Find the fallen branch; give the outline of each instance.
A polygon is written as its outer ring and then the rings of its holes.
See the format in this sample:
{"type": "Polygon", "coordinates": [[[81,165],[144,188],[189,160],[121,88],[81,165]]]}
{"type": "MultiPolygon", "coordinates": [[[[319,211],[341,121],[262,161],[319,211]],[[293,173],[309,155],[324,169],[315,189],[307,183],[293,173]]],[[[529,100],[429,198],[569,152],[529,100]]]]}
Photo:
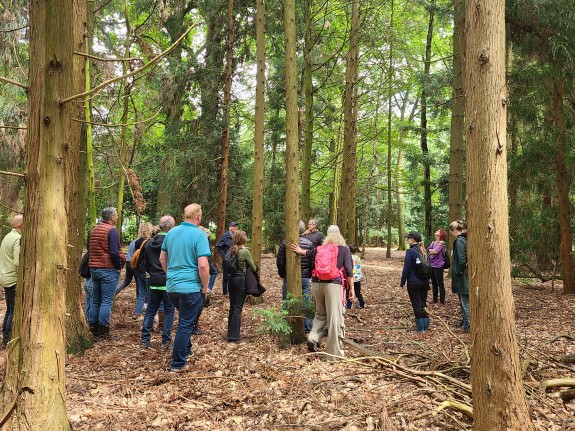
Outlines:
{"type": "Polygon", "coordinates": [[[543,393],[546,389],[550,388],[565,387],[575,387],[575,378],[564,378],[560,379],[552,379],[546,380],[541,382],[540,387],[540,389],[543,393]]]}
{"type": "Polygon", "coordinates": [[[12,172],[6,171],[0,171],[0,175],[14,176],[17,177],[21,178],[25,178],[25,175],[21,173],[12,172]]]}
{"type": "Polygon", "coordinates": [[[460,402],[452,400],[448,400],[441,403],[440,406],[431,414],[436,415],[443,410],[448,408],[456,410],[464,414],[469,418],[473,419],[473,409],[472,407],[460,402]]]}
{"type": "Polygon", "coordinates": [[[547,344],[551,344],[563,338],[564,338],[571,341],[575,340],[574,338],[566,334],[561,334],[547,340],[547,344]]]}
{"type": "Polygon", "coordinates": [[[556,276],[554,275],[550,277],[545,275],[535,268],[530,265],[525,263],[518,266],[517,269],[524,268],[528,270],[534,277],[535,278],[539,279],[540,281],[544,283],[550,281],[558,280],[562,280],[562,276],[556,276]]]}

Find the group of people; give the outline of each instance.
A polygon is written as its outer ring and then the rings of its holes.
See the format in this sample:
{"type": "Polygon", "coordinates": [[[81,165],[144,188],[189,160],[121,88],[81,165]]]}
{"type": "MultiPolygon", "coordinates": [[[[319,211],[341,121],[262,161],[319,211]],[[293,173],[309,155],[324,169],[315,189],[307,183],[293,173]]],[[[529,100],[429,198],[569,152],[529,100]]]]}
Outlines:
{"type": "Polygon", "coordinates": [[[454,239],[452,248],[453,252],[451,262],[446,247],[447,233],[442,227],[434,233],[434,240],[426,250],[421,234],[415,231],[405,235],[410,248],[406,251],[400,284],[403,288],[407,283],[407,290],[414,313],[417,333],[429,330],[430,320],[427,310],[427,299],[430,278],[432,285],[432,303],[443,307],[445,303],[444,270],[452,266],[452,292],[458,295],[462,313],[462,319],[459,325],[465,332],[469,332],[470,325],[469,306],[469,294],[467,264],[467,227],[464,221],[458,220],[450,223],[449,228],[451,234],[454,239]],[[424,268],[427,263],[430,267],[430,273],[426,273],[424,268]]]}
{"type": "MultiPolygon", "coordinates": [[[[171,372],[181,372],[192,353],[191,335],[202,333],[198,324],[207,294],[212,292],[217,274],[209,244],[210,231],[202,226],[202,210],[200,204],[190,204],[184,210],[184,221],[176,227],[173,216],[163,215],[155,228],[148,223],[140,226],[138,238],[130,244],[127,257],[121,250],[118,231],[115,226],[118,216],[115,208],[109,207],[102,210],[102,220],[88,235],[88,252],[89,278],[85,281],[86,296],[85,311],[90,330],[95,337],[108,337],[110,330],[110,317],[114,297],[135,278],[138,289],[134,315],[142,319],[141,348],[150,347],[153,324],[161,314],[162,347],[172,350],[171,372]],[[172,341],[172,332],[176,309],[178,312],[178,324],[172,341]],[[119,285],[120,270],[126,266],[126,279],[119,285]]],[[[358,309],[366,306],[360,287],[366,273],[354,245],[348,245],[336,225],[329,226],[326,237],[319,231],[317,220],[310,220],[307,226],[299,221],[299,244],[290,244],[290,250],[301,255],[302,298],[307,310],[315,306],[314,316],[305,316],[308,351],[317,352],[322,338],[327,335],[326,353],[334,357],[344,356],[342,340],[345,334],[344,312],[353,305],[354,295],[358,300],[358,309]]],[[[447,231],[438,229],[430,246],[425,249],[420,232],[410,232],[406,237],[410,248],[406,251],[400,286],[406,286],[415,317],[417,332],[429,330],[430,320],[426,308],[430,277],[433,289],[433,304],[445,305],[444,269],[450,264],[446,249],[447,231]],[[429,275],[421,268],[427,263],[431,267],[429,275]]],[[[251,271],[257,275],[258,269],[247,247],[247,234],[232,221],[215,247],[224,260],[233,257],[234,267],[223,269],[223,295],[229,295],[227,341],[241,343],[241,316],[246,297],[246,274],[251,271]]],[[[3,325],[3,346],[9,342],[14,305],[23,217],[17,214],[12,221],[12,230],[0,243],[0,284],[4,289],[7,307],[3,325]]],[[[463,317],[460,324],[464,331],[469,331],[469,295],[467,269],[467,227],[464,221],[454,221],[448,227],[453,238],[452,271],[452,291],[458,295],[463,317]]],[[[283,241],[279,247],[276,260],[278,275],[283,279],[282,300],[287,301],[286,264],[287,243],[283,241]]]]}

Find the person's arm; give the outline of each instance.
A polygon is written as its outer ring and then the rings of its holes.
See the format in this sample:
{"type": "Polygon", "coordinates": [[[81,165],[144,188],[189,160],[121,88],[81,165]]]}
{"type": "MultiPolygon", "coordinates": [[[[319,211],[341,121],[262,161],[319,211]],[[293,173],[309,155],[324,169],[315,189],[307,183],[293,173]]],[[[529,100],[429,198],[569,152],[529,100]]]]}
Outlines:
{"type": "Polygon", "coordinates": [[[439,254],[438,250],[434,248],[433,247],[433,242],[428,248],[427,250],[429,255],[435,255],[439,254]]]}
{"type": "Polygon", "coordinates": [[[241,249],[240,251],[242,254],[242,256],[245,260],[248,265],[249,263],[249,265],[254,273],[257,272],[257,267],[254,262],[252,257],[251,254],[248,249],[241,249]]]}
{"type": "Polygon", "coordinates": [[[168,253],[166,251],[162,250],[160,254],[159,260],[162,268],[165,273],[167,274],[167,257],[168,253]]]}
{"type": "Polygon", "coordinates": [[[116,228],[111,228],[108,234],[108,238],[109,254],[114,265],[118,271],[122,266],[122,262],[120,254],[119,245],[119,234],[116,228]]]}
{"type": "Polygon", "coordinates": [[[205,294],[209,283],[209,264],[207,256],[202,256],[198,258],[198,268],[202,286],[201,293],[205,294]]]}
{"type": "Polygon", "coordinates": [[[290,247],[292,251],[303,256],[304,255],[305,255],[310,258],[313,258],[312,254],[313,255],[314,255],[315,249],[305,250],[300,247],[299,244],[292,244],[290,247]]]}
{"type": "Polygon", "coordinates": [[[455,245],[457,253],[457,265],[452,269],[456,275],[463,275],[467,266],[467,262],[466,241],[464,240],[455,240],[455,245]]]}
{"type": "Polygon", "coordinates": [[[19,238],[14,242],[13,247],[13,253],[14,263],[15,267],[19,267],[20,249],[21,238],[19,238]]]}
{"type": "Polygon", "coordinates": [[[409,248],[406,252],[404,260],[404,265],[401,278],[400,286],[402,287],[406,284],[407,278],[410,272],[412,263],[412,254],[413,252],[409,248]]]}

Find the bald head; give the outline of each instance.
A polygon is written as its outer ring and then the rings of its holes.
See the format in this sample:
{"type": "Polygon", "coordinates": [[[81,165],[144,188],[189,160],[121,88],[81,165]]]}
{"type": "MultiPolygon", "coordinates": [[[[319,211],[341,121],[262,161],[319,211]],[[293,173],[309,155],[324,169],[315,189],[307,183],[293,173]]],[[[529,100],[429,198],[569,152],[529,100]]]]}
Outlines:
{"type": "Polygon", "coordinates": [[[17,215],[13,217],[11,224],[12,228],[15,229],[21,230],[23,223],[23,215],[21,214],[17,214],[17,215]]]}
{"type": "Polygon", "coordinates": [[[193,203],[185,207],[184,212],[184,218],[186,222],[195,224],[197,226],[201,224],[202,210],[200,204],[193,203]]]}
{"type": "Polygon", "coordinates": [[[170,215],[166,215],[162,216],[159,222],[159,226],[160,230],[164,232],[168,232],[169,230],[175,226],[175,222],[174,218],[170,215]]]}

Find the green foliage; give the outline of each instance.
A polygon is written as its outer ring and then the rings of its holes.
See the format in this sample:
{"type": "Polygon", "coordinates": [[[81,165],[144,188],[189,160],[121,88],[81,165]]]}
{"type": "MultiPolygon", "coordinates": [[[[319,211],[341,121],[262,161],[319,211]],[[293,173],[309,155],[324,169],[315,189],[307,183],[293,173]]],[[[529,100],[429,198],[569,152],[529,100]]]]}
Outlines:
{"type": "Polygon", "coordinates": [[[286,319],[288,312],[285,310],[280,310],[260,308],[253,311],[255,315],[263,316],[265,320],[257,327],[257,332],[264,335],[268,335],[276,339],[281,347],[287,347],[290,342],[289,338],[292,330],[286,319]]]}

